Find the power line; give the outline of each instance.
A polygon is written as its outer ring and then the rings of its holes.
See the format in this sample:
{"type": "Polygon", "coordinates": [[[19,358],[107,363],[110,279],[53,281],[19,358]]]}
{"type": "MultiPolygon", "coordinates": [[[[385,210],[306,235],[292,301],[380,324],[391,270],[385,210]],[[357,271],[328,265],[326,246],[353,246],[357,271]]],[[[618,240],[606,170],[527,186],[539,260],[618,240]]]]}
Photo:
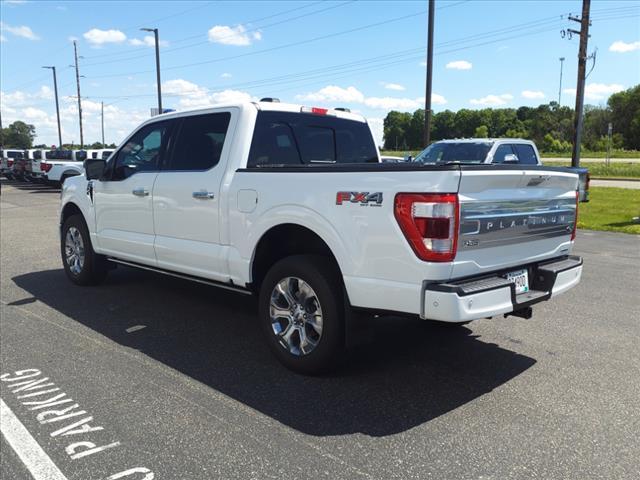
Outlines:
{"type": "MultiPolygon", "coordinates": [[[[236,22],[236,24],[248,24],[257,23],[264,20],[272,18],[303,9],[307,8],[324,2],[320,0],[309,4],[286,10],[281,12],[245,22],[236,22]]],[[[128,51],[126,52],[114,52],[87,57],[87,59],[91,59],[131,54],[132,52],[128,51]]],[[[171,40],[171,43],[175,44],[190,40],[197,38],[201,38],[204,34],[199,34],[186,37],[176,40],[171,40]]],[[[146,48],[145,46],[135,50],[142,50],[146,48]]],[[[176,50],[174,49],[167,49],[165,52],[176,50]]],[[[266,28],[265,26],[260,28],[266,28]]]]}
{"type": "MultiPolygon", "coordinates": [[[[418,12],[394,18],[341,31],[319,36],[304,40],[281,45],[269,48],[232,56],[223,57],[197,62],[167,67],[163,70],[172,70],[197,66],[251,56],[283,49],[307,44],[321,40],[359,31],[403,20],[424,14],[427,10],[422,10],[418,12]]],[[[144,71],[132,72],[121,74],[112,74],[97,76],[91,78],[110,78],[147,73],[150,71],[146,70],[144,71]]]]}
{"type": "MultiPolygon", "coordinates": [[[[268,28],[290,22],[295,20],[338,8],[354,2],[358,0],[350,0],[340,4],[334,5],[318,10],[300,15],[263,26],[245,30],[241,33],[246,34],[258,32],[268,28]]],[[[120,59],[84,64],[83,67],[88,67],[113,63],[118,63],[145,57],[148,55],[143,54],[120,59]]],[[[204,44],[211,43],[209,39],[185,45],[178,47],[165,49],[162,53],[166,54],[204,44]]],[[[217,40],[222,40],[234,37],[236,34],[231,34],[220,38],[217,40]]],[[[199,35],[197,37],[199,38],[203,35],[199,35]]]]}

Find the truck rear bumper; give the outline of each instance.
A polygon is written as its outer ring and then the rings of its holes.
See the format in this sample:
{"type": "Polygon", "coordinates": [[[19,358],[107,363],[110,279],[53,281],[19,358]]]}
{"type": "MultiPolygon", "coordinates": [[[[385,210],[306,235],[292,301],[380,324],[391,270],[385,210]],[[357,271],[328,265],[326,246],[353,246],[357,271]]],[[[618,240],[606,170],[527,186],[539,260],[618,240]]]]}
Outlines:
{"type": "Polygon", "coordinates": [[[568,256],[511,269],[491,274],[442,283],[430,283],[425,281],[422,286],[421,318],[449,322],[464,322],[526,309],[536,303],[547,300],[570,289],[579,283],[582,271],[582,258],[575,256],[568,256]],[[515,286],[502,275],[525,267],[528,271],[530,291],[516,295],[515,286]]]}

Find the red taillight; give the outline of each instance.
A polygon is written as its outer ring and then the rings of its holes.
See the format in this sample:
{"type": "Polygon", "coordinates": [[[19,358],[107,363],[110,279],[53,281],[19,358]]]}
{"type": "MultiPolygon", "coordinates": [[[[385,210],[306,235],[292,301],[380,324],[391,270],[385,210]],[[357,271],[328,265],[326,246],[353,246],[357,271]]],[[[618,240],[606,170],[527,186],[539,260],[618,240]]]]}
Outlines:
{"type": "Polygon", "coordinates": [[[9,159],[7,162],[7,164],[9,168],[13,166],[14,161],[9,159]]]}
{"type": "Polygon", "coordinates": [[[52,165],[47,163],[41,162],[40,165],[40,170],[44,172],[47,172],[51,170],[52,166],[52,165]]]}
{"type": "Polygon", "coordinates": [[[401,193],[396,195],[394,206],[394,214],[403,233],[417,256],[422,260],[436,262],[449,262],[455,258],[457,247],[457,238],[459,219],[459,207],[457,194],[427,194],[401,193]]]}
{"type": "Polygon", "coordinates": [[[317,115],[320,115],[335,116],[335,112],[331,110],[326,108],[314,107],[308,107],[304,106],[299,110],[303,113],[309,113],[317,115]]]}
{"type": "Polygon", "coordinates": [[[571,235],[571,241],[575,240],[576,236],[577,227],[578,219],[578,208],[580,199],[580,195],[579,191],[576,191],[575,194],[576,201],[575,206],[575,215],[573,229],[571,235]]]}

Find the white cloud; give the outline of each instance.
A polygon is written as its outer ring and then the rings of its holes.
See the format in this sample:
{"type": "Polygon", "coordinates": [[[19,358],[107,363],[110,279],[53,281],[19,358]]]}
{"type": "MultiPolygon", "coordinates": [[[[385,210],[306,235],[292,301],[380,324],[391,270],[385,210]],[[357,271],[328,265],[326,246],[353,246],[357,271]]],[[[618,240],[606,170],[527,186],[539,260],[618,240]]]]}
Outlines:
{"type": "Polygon", "coordinates": [[[0,31],[5,31],[10,33],[16,36],[24,38],[31,40],[39,40],[39,37],[32,31],[30,27],[26,26],[12,26],[3,22],[0,22],[0,31]]]}
{"type": "Polygon", "coordinates": [[[296,95],[296,99],[317,102],[334,102],[357,103],[362,103],[364,100],[364,95],[358,90],[352,86],[347,87],[346,89],[335,85],[329,85],[315,92],[301,95],[296,95]]]}
{"type": "Polygon", "coordinates": [[[382,85],[383,85],[385,89],[397,91],[404,91],[406,88],[402,85],[394,83],[384,83],[383,81],[382,85]]]}
{"type": "MultiPolygon", "coordinates": [[[[585,90],[585,98],[589,100],[603,100],[607,98],[612,94],[624,90],[624,86],[619,84],[611,84],[591,83],[586,85],[585,90]]],[[[575,96],[576,94],[576,89],[574,88],[563,89],[563,92],[575,96]]]]}
{"type": "MultiPolygon", "coordinates": [[[[142,46],[155,47],[155,35],[145,35],[142,39],[134,38],[129,40],[129,43],[134,46],[142,46]]],[[[161,40],[159,42],[160,47],[166,47],[169,45],[169,41],[161,40]]]]}
{"type": "Polygon", "coordinates": [[[257,100],[246,92],[228,89],[216,92],[212,92],[207,89],[192,82],[182,79],[174,79],[163,83],[162,86],[163,93],[170,95],[174,95],[180,97],[179,106],[182,108],[192,108],[203,107],[223,103],[230,103],[257,100]]]}
{"type": "Polygon", "coordinates": [[[3,92],[5,91],[0,92],[0,103],[2,103],[3,110],[7,107],[15,107],[28,106],[35,100],[49,100],[53,99],[53,92],[51,88],[43,85],[36,93],[28,93],[18,90],[9,93],[3,92]]]}
{"type": "Polygon", "coordinates": [[[374,118],[367,118],[367,121],[371,129],[376,145],[383,145],[383,126],[384,118],[378,118],[372,117],[374,118]]]}
{"type": "Polygon", "coordinates": [[[426,67],[427,66],[426,61],[420,61],[418,65],[422,67],[426,67]]]}
{"type": "Polygon", "coordinates": [[[498,106],[503,105],[514,99],[512,94],[505,94],[497,95],[491,94],[484,97],[477,99],[471,99],[470,103],[474,105],[491,106],[498,106]]]}
{"type": "Polygon", "coordinates": [[[545,98],[545,94],[541,91],[537,91],[525,90],[521,92],[522,97],[529,99],[541,99],[545,98]]]}
{"type": "Polygon", "coordinates": [[[44,111],[36,108],[30,107],[28,107],[24,109],[23,108],[22,113],[25,118],[29,120],[37,120],[35,119],[41,120],[47,118],[48,114],[44,111]]]}
{"type": "MultiPolygon", "coordinates": [[[[398,109],[408,110],[420,108],[424,105],[424,98],[373,97],[367,97],[361,92],[353,86],[345,88],[333,85],[330,85],[315,92],[300,95],[296,95],[296,100],[326,103],[360,103],[365,105],[370,108],[387,110],[398,109]]],[[[432,104],[442,104],[446,103],[446,99],[442,96],[437,94],[432,94],[432,104]]]]}
{"type": "Polygon", "coordinates": [[[104,30],[93,28],[83,34],[83,37],[90,43],[94,45],[101,45],[109,43],[121,43],[125,41],[127,37],[123,32],[114,29],[104,30]]]}
{"type": "Polygon", "coordinates": [[[621,53],[632,52],[630,51],[640,50],[640,41],[630,42],[632,43],[627,43],[623,41],[616,41],[609,47],[609,51],[614,52],[621,53]]]}
{"type": "Polygon", "coordinates": [[[387,97],[369,97],[364,100],[365,105],[371,108],[389,110],[395,109],[410,110],[419,108],[422,104],[416,99],[387,97]]]}
{"type": "Polygon", "coordinates": [[[243,25],[238,25],[234,27],[221,25],[217,25],[208,30],[208,38],[210,42],[222,44],[226,45],[243,46],[251,45],[253,40],[262,40],[262,34],[258,31],[249,34],[243,25]]]}
{"type": "Polygon", "coordinates": [[[230,73],[225,72],[220,75],[221,78],[232,78],[232,74],[230,73]]]}
{"type": "Polygon", "coordinates": [[[456,61],[452,61],[446,64],[446,68],[448,69],[463,70],[468,70],[472,69],[472,63],[464,60],[460,60],[456,61]]]}
{"type": "Polygon", "coordinates": [[[0,42],[6,42],[7,40],[5,36],[1,34],[0,35],[0,42]]]}

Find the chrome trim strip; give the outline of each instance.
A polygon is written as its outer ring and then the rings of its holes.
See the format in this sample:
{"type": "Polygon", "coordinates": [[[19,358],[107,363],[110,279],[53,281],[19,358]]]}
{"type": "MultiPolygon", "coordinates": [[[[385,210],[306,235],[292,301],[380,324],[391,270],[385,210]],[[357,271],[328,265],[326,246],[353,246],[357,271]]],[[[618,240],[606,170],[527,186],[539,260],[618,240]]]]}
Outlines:
{"type": "Polygon", "coordinates": [[[107,260],[116,263],[136,268],[166,275],[203,284],[220,288],[248,295],[252,295],[252,292],[244,288],[230,285],[215,281],[193,276],[186,274],[182,274],[148,266],[126,261],[111,257],[108,257],[107,260]]]}
{"type": "Polygon", "coordinates": [[[460,205],[460,226],[458,234],[458,247],[461,251],[494,247],[518,243],[519,242],[570,235],[576,220],[576,206],[574,198],[559,198],[554,199],[494,201],[464,202],[460,205]]]}

